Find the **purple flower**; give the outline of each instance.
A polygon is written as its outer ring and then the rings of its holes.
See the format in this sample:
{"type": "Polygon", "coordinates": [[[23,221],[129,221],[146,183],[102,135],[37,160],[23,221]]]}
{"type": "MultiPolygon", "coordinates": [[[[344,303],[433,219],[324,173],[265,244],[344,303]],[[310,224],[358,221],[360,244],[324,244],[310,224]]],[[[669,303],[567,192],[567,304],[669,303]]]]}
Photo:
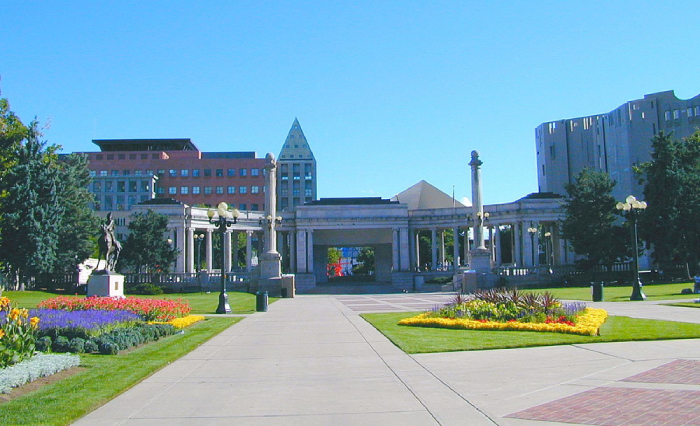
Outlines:
{"type": "Polygon", "coordinates": [[[573,302],[562,302],[562,306],[567,316],[573,316],[577,315],[581,312],[587,308],[587,304],[584,302],[577,301],[573,302]]]}
{"type": "Polygon", "coordinates": [[[30,316],[36,316],[40,318],[39,327],[40,332],[55,329],[77,329],[88,335],[98,335],[115,328],[133,324],[140,321],[140,316],[129,311],[117,310],[111,311],[95,310],[70,311],[51,309],[35,309],[30,311],[30,316]]]}

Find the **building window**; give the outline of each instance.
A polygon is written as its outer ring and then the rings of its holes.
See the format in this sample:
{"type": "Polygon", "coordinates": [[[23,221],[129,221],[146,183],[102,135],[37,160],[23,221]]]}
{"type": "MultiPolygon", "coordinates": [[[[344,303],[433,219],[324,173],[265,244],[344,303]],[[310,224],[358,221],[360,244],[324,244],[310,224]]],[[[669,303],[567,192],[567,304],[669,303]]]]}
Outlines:
{"type": "Polygon", "coordinates": [[[551,145],[550,148],[550,156],[552,160],[556,159],[556,156],[555,145],[551,145]]]}
{"type": "Polygon", "coordinates": [[[135,176],[141,176],[143,175],[143,171],[141,170],[135,170],[134,173],[135,176]]]}
{"type": "Polygon", "coordinates": [[[243,203],[239,204],[239,210],[247,210],[247,204],[243,203]]]}
{"type": "Polygon", "coordinates": [[[120,160],[124,160],[125,158],[125,154],[118,154],[118,159],[120,160]]]}
{"type": "Polygon", "coordinates": [[[196,186],[192,187],[192,194],[200,194],[200,188],[199,186],[196,186]]]}
{"type": "Polygon", "coordinates": [[[235,194],[235,186],[228,186],[227,189],[227,193],[230,194],[235,194]]]}
{"type": "Polygon", "coordinates": [[[700,116],[700,106],[695,106],[694,109],[694,115],[696,116],[700,116]]]}
{"type": "Polygon", "coordinates": [[[147,160],[148,158],[148,154],[141,154],[140,157],[143,160],[147,160]]]}
{"type": "Polygon", "coordinates": [[[113,182],[111,181],[105,181],[105,192],[112,192],[113,190],[113,182]]]}
{"type": "Polygon", "coordinates": [[[126,192],[126,182],[124,181],[118,181],[117,184],[117,192],[126,192]]]}
{"type": "Polygon", "coordinates": [[[243,177],[247,176],[247,169],[243,168],[244,169],[240,169],[239,174],[243,177]]]}
{"type": "Polygon", "coordinates": [[[189,170],[187,169],[182,169],[180,173],[181,175],[181,177],[188,177],[189,175],[189,170]]]}
{"type": "Polygon", "coordinates": [[[216,169],[216,176],[219,177],[223,177],[223,169],[216,169]]]}
{"type": "Polygon", "coordinates": [[[98,181],[94,182],[93,183],[93,191],[94,193],[98,193],[102,191],[102,183],[98,181]]]}
{"type": "Polygon", "coordinates": [[[255,177],[259,176],[259,169],[257,168],[252,168],[251,171],[251,176],[257,176],[255,177]]]}
{"type": "Polygon", "coordinates": [[[89,172],[89,176],[92,177],[96,177],[97,173],[97,172],[92,170],[90,171],[89,172]]]}
{"type": "Polygon", "coordinates": [[[205,186],[204,189],[204,194],[211,194],[212,192],[212,187],[210,186],[205,186]]]}
{"type": "Polygon", "coordinates": [[[195,177],[199,177],[200,175],[200,170],[198,169],[193,169],[192,172],[192,176],[195,177]]]}
{"type": "Polygon", "coordinates": [[[673,119],[675,120],[680,119],[680,110],[677,109],[673,111],[673,119]]]}
{"type": "Polygon", "coordinates": [[[177,177],[177,170],[171,169],[169,171],[169,176],[172,177],[177,177]]]}
{"type": "Polygon", "coordinates": [[[183,195],[185,195],[189,194],[189,187],[185,186],[182,186],[180,189],[180,193],[183,195]]]}
{"type": "Polygon", "coordinates": [[[129,176],[130,174],[130,170],[123,170],[122,173],[123,176],[129,176]]]}
{"type": "Polygon", "coordinates": [[[150,183],[146,181],[141,181],[141,191],[139,192],[149,192],[150,190],[150,183]]]}
{"type": "Polygon", "coordinates": [[[136,193],[137,191],[137,181],[129,181],[129,192],[136,193]]]}
{"type": "Polygon", "coordinates": [[[259,192],[259,188],[260,190],[259,186],[252,186],[251,189],[251,193],[254,194],[258,194],[259,192]]]}
{"type": "Polygon", "coordinates": [[[113,176],[119,176],[119,171],[117,170],[111,170],[110,175],[113,176]]]}
{"type": "Polygon", "coordinates": [[[157,190],[157,194],[162,195],[164,194],[164,188],[162,187],[158,187],[157,190]]]}
{"type": "Polygon", "coordinates": [[[228,169],[227,171],[227,175],[228,177],[232,177],[235,176],[235,169],[228,169]]]}
{"type": "Polygon", "coordinates": [[[281,187],[281,196],[285,197],[288,196],[288,189],[287,187],[283,187],[282,189],[281,187]]]}
{"type": "Polygon", "coordinates": [[[157,173],[159,177],[160,176],[163,176],[165,174],[165,170],[163,169],[159,169],[157,173]]]}
{"type": "Polygon", "coordinates": [[[169,187],[168,193],[171,195],[173,195],[177,194],[177,188],[175,187],[169,187]]]}
{"type": "Polygon", "coordinates": [[[211,169],[204,169],[204,177],[211,177],[211,169]]]}
{"type": "Polygon", "coordinates": [[[256,211],[260,210],[259,209],[259,204],[254,203],[252,204],[251,205],[251,210],[256,211]]]}
{"type": "Polygon", "coordinates": [[[240,186],[239,189],[239,193],[242,194],[247,194],[247,187],[245,186],[240,186]]]}
{"type": "Polygon", "coordinates": [[[671,111],[665,111],[664,115],[665,121],[670,121],[671,119],[671,111]]]}
{"type": "Polygon", "coordinates": [[[105,196],[105,200],[104,207],[105,210],[112,210],[113,208],[113,200],[112,196],[105,196]]]}
{"type": "Polygon", "coordinates": [[[309,197],[313,196],[313,192],[311,188],[306,188],[305,191],[305,196],[309,197]]]}
{"type": "Polygon", "coordinates": [[[687,110],[687,116],[690,117],[688,118],[693,117],[693,109],[692,107],[688,107],[687,110]]]}
{"type": "Polygon", "coordinates": [[[224,190],[223,192],[223,186],[217,186],[216,189],[216,194],[223,194],[224,190]]]}
{"type": "Polygon", "coordinates": [[[102,170],[99,172],[99,176],[107,176],[107,172],[106,170],[102,170]]]}

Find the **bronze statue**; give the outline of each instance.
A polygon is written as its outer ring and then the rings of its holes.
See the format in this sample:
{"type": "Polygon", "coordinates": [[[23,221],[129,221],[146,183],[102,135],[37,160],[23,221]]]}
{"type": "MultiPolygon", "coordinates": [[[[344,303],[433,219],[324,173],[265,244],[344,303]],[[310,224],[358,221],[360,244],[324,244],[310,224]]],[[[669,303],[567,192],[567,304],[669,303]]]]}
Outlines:
{"type": "Polygon", "coordinates": [[[115,231],[116,225],[111,213],[111,212],[107,214],[106,222],[100,225],[100,230],[101,234],[98,240],[98,244],[99,252],[97,265],[95,269],[98,271],[100,260],[104,258],[105,262],[104,271],[114,271],[115,269],[121,248],[121,244],[117,240],[115,236],[115,231]]]}

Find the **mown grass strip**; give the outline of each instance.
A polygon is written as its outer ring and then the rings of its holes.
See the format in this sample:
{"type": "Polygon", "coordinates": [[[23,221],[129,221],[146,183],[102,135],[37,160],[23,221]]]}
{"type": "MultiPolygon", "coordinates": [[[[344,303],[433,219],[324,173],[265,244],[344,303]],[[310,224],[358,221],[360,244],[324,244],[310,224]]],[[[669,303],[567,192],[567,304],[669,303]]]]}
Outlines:
{"type": "Polygon", "coordinates": [[[361,316],[370,323],[402,350],[410,354],[423,353],[515,348],[571,344],[674,339],[700,338],[700,324],[695,324],[611,316],[600,329],[600,336],[584,336],[558,333],[518,331],[457,330],[451,329],[417,327],[397,325],[401,319],[411,317],[419,313],[393,313],[365,314],[361,316]]]}
{"type": "MultiPolygon", "coordinates": [[[[683,289],[693,288],[693,283],[684,283],[643,285],[643,291],[647,297],[647,300],[663,300],[686,299],[693,298],[694,295],[681,293],[683,289]]],[[[575,300],[592,301],[592,296],[590,287],[563,287],[556,288],[529,290],[523,289],[523,291],[530,291],[539,293],[548,291],[555,295],[559,300],[575,300]]],[[[632,291],[632,286],[604,286],[603,291],[604,301],[609,302],[628,302],[632,291]]]]}
{"type": "Polygon", "coordinates": [[[67,425],[107,402],[170,363],[188,353],[241,319],[233,317],[208,318],[186,329],[184,334],[177,334],[127,353],[109,356],[99,355],[81,355],[81,366],[88,368],[80,373],[43,387],[38,390],[3,404],[0,408],[0,425],[67,425]]]}

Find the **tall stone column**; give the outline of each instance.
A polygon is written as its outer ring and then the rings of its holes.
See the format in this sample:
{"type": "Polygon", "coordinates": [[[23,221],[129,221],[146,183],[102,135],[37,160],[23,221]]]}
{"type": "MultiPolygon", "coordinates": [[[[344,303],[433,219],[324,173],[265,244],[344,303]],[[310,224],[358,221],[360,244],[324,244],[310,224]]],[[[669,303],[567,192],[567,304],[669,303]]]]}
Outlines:
{"type": "Polygon", "coordinates": [[[392,271],[396,272],[400,270],[399,251],[399,236],[398,232],[399,232],[397,228],[393,228],[392,231],[392,271]]]}
{"type": "Polygon", "coordinates": [[[431,228],[431,267],[430,269],[434,271],[437,270],[437,258],[438,260],[437,251],[437,232],[435,228],[431,228]]]}
{"type": "Polygon", "coordinates": [[[252,236],[254,231],[250,230],[246,230],[246,271],[249,272],[252,270],[252,255],[253,251],[252,240],[252,236]]]}
{"type": "Polygon", "coordinates": [[[524,266],[523,261],[522,255],[521,234],[521,222],[515,222],[513,225],[513,263],[518,267],[524,266]]]}
{"type": "Polygon", "coordinates": [[[410,271],[410,259],[409,244],[408,227],[403,227],[399,229],[399,236],[400,258],[400,271],[410,271]]]}
{"type": "Polygon", "coordinates": [[[185,255],[184,257],[185,249],[185,230],[184,226],[178,226],[175,230],[175,239],[174,243],[180,254],[177,258],[175,272],[180,273],[185,273],[185,255]]]}
{"type": "Polygon", "coordinates": [[[186,268],[185,272],[190,273],[194,272],[194,265],[195,261],[194,257],[194,228],[188,227],[186,230],[186,245],[187,249],[186,264],[186,268]]]}
{"type": "Polygon", "coordinates": [[[454,227],[453,230],[453,269],[458,270],[460,266],[460,255],[459,232],[459,227],[454,227]]]}
{"type": "MultiPolygon", "coordinates": [[[[266,157],[266,163],[264,167],[266,174],[266,207],[265,209],[266,217],[262,219],[264,232],[264,242],[263,253],[260,262],[260,279],[264,281],[281,277],[281,257],[277,250],[276,224],[282,219],[277,218],[276,203],[276,169],[277,165],[273,153],[268,153],[266,157]]],[[[268,287],[273,283],[267,283],[268,287]]]]}
{"type": "Polygon", "coordinates": [[[480,168],[483,163],[479,158],[479,153],[475,149],[471,154],[471,160],[469,164],[471,168],[472,200],[472,204],[474,224],[474,241],[475,247],[471,252],[471,268],[481,273],[489,273],[492,268],[492,261],[490,251],[485,247],[484,228],[484,223],[485,218],[483,208],[481,179],[480,168]]]}
{"type": "Polygon", "coordinates": [[[298,273],[308,273],[307,262],[307,247],[306,230],[297,230],[296,247],[296,251],[297,267],[296,269],[298,273]]]}

